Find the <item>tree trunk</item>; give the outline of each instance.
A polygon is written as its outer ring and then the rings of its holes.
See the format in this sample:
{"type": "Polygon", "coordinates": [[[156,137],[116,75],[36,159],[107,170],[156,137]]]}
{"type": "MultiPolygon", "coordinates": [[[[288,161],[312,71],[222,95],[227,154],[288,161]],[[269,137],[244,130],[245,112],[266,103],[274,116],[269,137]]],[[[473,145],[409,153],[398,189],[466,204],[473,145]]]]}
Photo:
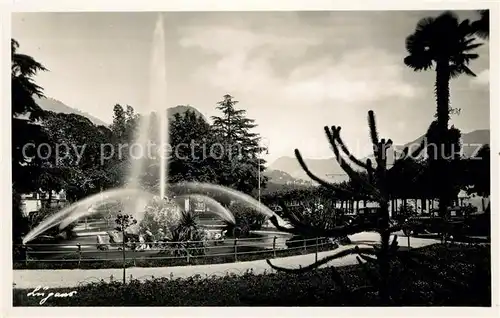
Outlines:
{"type": "Polygon", "coordinates": [[[125,231],[123,227],[122,230],[122,247],[123,265],[123,284],[126,284],[126,257],[125,246],[126,248],[125,239],[125,231]]]}
{"type": "Polygon", "coordinates": [[[50,209],[51,207],[52,199],[53,195],[52,194],[52,190],[49,190],[49,193],[48,198],[46,204],[46,208],[50,209]]]}
{"type": "Polygon", "coordinates": [[[443,57],[436,62],[436,78],[435,89],[437,105],[437,124],[436,126],[437,130],[435,133],[438,140],[434,140],[438,145],[438,151],[435,158],[430,162],[435,161],[435,182],[437,186],[439,198],[439,214],[441,217],[443,222],[442,226],[443,226],[442,240],[445,241],[446,233],[444,233],[444,229],[447,219],[447,207],[450,202],[450,198],[449,194],[452,185],[448,183],[450,179],[448,168],[448,164],[445,160],[444,156],[445,156],[443,145],[447,138],[449,117],[449,81],[450,77],[449,62],[449,57],[443,57]]]}

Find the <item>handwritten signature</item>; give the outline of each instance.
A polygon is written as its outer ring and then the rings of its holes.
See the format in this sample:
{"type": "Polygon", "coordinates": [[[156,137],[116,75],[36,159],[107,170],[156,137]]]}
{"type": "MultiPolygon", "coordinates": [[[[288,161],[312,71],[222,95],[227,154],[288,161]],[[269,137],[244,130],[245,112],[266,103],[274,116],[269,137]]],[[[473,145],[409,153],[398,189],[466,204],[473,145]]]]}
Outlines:
{"type": "Polygon", "coordinates": [[[72,297],[77,294],[77,291],[72,291],[64,293],[55,292],[48,292],[47,294],[44,292],[40,292],[40,290],[47,291],[50,289],[47,287],[38,286],[32,291],[27,294],[28,297],[42,297],[42,298],[38,304],[43,305],[50,297],[63,298],[72,297]]]}

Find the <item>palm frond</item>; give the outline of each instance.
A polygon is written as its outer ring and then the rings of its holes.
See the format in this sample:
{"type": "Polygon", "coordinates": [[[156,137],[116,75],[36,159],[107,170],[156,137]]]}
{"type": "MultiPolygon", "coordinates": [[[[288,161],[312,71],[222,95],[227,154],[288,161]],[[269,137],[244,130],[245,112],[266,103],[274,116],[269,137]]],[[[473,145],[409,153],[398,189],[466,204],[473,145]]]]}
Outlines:
{"type": "Polygon", "coordinates": [[[483,43],[477,43],[475,44],[471,44],[467,46],[464,49],[463,47],[463,51],[470,51],[483,45],[483,43]]]}

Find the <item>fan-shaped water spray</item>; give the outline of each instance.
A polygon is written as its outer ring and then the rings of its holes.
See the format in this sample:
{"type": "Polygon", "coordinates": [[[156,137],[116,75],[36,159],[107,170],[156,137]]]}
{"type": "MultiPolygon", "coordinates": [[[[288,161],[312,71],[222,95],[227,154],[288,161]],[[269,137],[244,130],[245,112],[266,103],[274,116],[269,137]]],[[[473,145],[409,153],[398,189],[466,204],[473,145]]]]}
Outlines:
{"type": "MultiPolygon", "coordinates": [[[[24,237],[23,242],[25,244],[52,227],[59,226],[60,231],[81,218],[102,213],[102,210],[113,210],[104,208],[107,204],[114,201],[123,206],[123,211],[115,211],[115,215],[120,212],[132,215],[137,221],[141,221],[144,217],[146,206],[155,198],[154,194],[139,189],[141,185],[141,178],[144,171],[145,161],[153,158],[132,158],[131,167],[127,180],[126,188],[115,189],[94,195],[75,203],[44,220],[24,237]]],[[[159,117],[159,126],[156,130],[159,135],[151,136],[150,126],[154,124],[149,116],[142,116],[135,137],[135,143],[143,147],[152,139],[158,139],[161,145],[156,150],[164,150],[168,148],[168,115],[166,111],[167,102],[166,95],[166,57],[164,28],[161,14],[156,23],[153,39],[151,66],[151,72],[149,111],[156,112],[159,117]]],[[[167,154],[157,152],[156,157],[159,161],[159,192],[160,198],[164,199],[168,185],[173,192],[179,194],[176,200],[179,207],[179,200],[189,199],[202,200],[209,208],[210,212],[230,223],[235,223],[235,219],[232,213],[209,195],[224,196],[235,201],[240,201],[251,207],[256,211],[268,217],[275,215],[273,211],[250,196],[232,189],[214,184],[191,182],[171,185],[167,184],[168,177],[167,154]]]]}
{"type": "Polygon", "coordinates": [[[180,204],[186,199],[191,200],[196,200],[204,202],[208,208],[208,212],[216,215],[228,222],[233,224],[236,223],[234,216],[231,212],[222,206],[219,202],[214,199],[204,195],[194,194],[189,195],[181,195],[176,197],[176,201],[180,204]]]}
{"type": "MultiPolygon", "coordinates": [[[[71,223],[82,217],[94,214],[97,212],[91,209],[96,203],[105,201],[106,200],[117,200],[117,199],[126,201],[128,197],[149,199],[154,197],[153,194],[137,189],[114,189],[94,195],[77,202],[42,221],[39,225],[32,230],[24,237],[23,242],[25,244],[33,239],[45,231],[53,227],[60,225],[60,228],[64,228],[71,223]]],[[[140,217],[140,213],[138,213],[134,216],[140,217]]]]}
{"type": "Polygon", "coordinates": [[[275,215],[273,211],[250,196],[236,190],[226,187],[214,184],[209,183],[189,182],[184,182],[180,183],[171,185],[171,190],[175,193],[181,193],[187,190],[188,191],[203,195],[210,196],[210,195],[217,196],[225,196],[229,199],[242,202],[255,209],[259,213],[263,214],[268,217],[275,215]]]}
{"type": "MultiPolygon", "coordinates": [[[[265,205],[246,194],[230,188],[210,183],[188,182],[182,182],[170,186],[170,190],[175,193],[183,193],[187,191],[193,194],[201,195],[206,197],[215,196],[217,197],[224,196],[228,199],[238,202],[243,202],[249,207],[253,208],[255,212],[263,214],[268,218],[272,216],[276,217],[279,224],[283,226],[288,226],[286,222],[265,205]]],[[[228,211],[231,215],[233,214],[228,211]]]]}

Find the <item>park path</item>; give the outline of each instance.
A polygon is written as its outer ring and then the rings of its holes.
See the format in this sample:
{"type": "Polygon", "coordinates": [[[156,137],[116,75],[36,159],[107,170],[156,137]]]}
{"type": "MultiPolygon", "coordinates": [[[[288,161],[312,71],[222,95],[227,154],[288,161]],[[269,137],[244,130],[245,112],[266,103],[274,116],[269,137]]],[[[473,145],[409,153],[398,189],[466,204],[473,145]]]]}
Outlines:
{"type": "MultiPolygon", "coordinates": [[[[116,280],[122,280],[123,269],[62,269],[60,270],[13,270],[13,287],[30,289],[39,286],[51,288],[69,288],[92,282],[116,280]]],[[[192,276],[198,274],[203,277],[215,275],[238,274],[243,274],[247,271],[251,270],[256,274],[270,273],[275,271],[263,260],[207,265],[199,265],[168,267],[139,267],[127,268],[126,273],[127,279],[147,280],[152,278],[167,277],[179,278],[192,276]]],[[[342,246],[335,250],[319,252],[317,257],[320,259],[356,245],[361,246],[370,246],[378,241],[378,234],[365,232],[354,235],[350,237],[354,244],[342,246]]],[[[316,253],[279,258],[271,260],[273,264],[284,267],[295,268],[308,265],[316,261],[316,253]]],[[[357,264],[355,255],[349,256],[329,262],[321,267],[334,266],[343,266],[357,264]]],[[[411,247],[416,248],[438,243],[437,239],[411,238],[410,243],[411,247]]],[[[398,237],[399,246],[407,246],[408,242],[406,237],[398,237]]]]}

